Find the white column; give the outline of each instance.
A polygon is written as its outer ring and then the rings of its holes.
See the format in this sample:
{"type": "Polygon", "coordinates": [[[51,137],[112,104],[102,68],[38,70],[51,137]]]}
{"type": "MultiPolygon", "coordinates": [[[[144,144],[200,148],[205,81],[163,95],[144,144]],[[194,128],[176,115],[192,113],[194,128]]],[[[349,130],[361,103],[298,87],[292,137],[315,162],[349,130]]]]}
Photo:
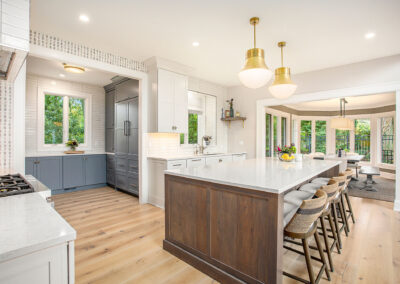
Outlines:
{"type": "Polygon", "coordinates": [[[280,144],[282,144],[281,141],[281,116],[276,116],[277,120],[277,145],[275,145],[275,147],[279,145],[283,146],[285,146],[280,144]]]}
{"type": "MultiPolygon", "coordinates": [[[[396,108],[395,131],[395,156],[394,154],[395,158],[397,154],[400,153],[400,143],[397,143],[397,141],[400,141],[400,131],[397,131],[397,125],[400,125],[400,90],[396,90],[396,108]]],[[[394,210],[399,211],[400,211],[400,159],[395,159],[396,171],[396,190],[395,195],[394,210]]]]}
{"type": "MultiPolygon", "coordinates": [[[[355,152],[355,129],[351,130],[350,131],[349,133],[350,137],[350,152],[355,152]]],[[[353,118],[352,123],[353,121],[353,126],[355,126],[355,121],[353,118]]]]}
{"type": "Polygon", "coordinates": [[[315,119],[311,120],[312,125],[311,126],[311,152],[314,153],[315,153],[316,145],[316,141],[315,124],[315,120],[313,120],[315,119]]]}
{"type": "Polygon", "coordinates": [[[372,166],[376,166],[379,163],[380,159],[380,150],[379,152],[380,146],[380,140],[381,142],[380,135],[380,127],[378,127],[378,123],[379,119],[375,117],[374,117],[370,119],[370,154],[371,152],[370,158],[370,162],[372,166]]]}

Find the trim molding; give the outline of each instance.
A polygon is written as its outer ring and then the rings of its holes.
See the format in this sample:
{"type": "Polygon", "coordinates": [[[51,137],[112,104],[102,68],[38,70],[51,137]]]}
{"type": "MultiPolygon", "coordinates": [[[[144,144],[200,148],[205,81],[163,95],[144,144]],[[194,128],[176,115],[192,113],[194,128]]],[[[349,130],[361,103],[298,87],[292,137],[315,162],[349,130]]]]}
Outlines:
{"type": "Polygon", "coordinates": [[[400,200],[395,200],[394,203],[394,210],[396,211],[400,211],[400,200]]]}

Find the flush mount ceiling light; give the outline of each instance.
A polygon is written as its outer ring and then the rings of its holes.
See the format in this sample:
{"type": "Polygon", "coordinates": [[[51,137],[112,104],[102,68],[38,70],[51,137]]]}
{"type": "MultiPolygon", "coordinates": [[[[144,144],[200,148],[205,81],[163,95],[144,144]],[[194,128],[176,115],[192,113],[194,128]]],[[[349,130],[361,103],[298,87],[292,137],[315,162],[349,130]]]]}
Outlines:
{"type": "Polygon", "coordinates": [[[198,47],[199,46],[199,42],[196,41],[191,44],[195,47],[198,47]]]}
{"type": "Polygon", "coordinates": [[[87,15],[83,14],[82,13],[79,17],[80,21],[85,22],[86,23],[90,21],[89,17],[87,15]]]}
{"type": "Polygon", "coordinates": [[[371,39],[375,37],[375,33],[373,32],[368,32],[370,33],[366,33],[365,36],[366,39],[371,39]]]}
{"type": "Polygon", "coordinates": [[[254,17],[250,19],[250,24],[254,26],[254,48],[247,50],[246,58],[246,62],[243,68],[238,75],[240,80],[246,87],[255,89],[266,85],[272,76],[272,72],[270,71],[265,63],[264,56],[264,50],[260,48],[256,48],[256,26],[259,22],[259,17],[254,17]]]}
{"type": "Polygon", "coordinates": [[[85,69],[83,67],[75,66],[64,63],[63,64],[64,70],[71,73],[77,73],[75,74],[84,73],[85,71],[85,69]]]}
{"type": "Polygon", "coordinates": [[[282,67],[275,69],[275,79],[273,83],[269,88],[269,90],[273,96],[279,99],[285,99],[289,97],[294,93],[297,88],[297,85],[293,84],[290,77],[290,68],[286,67],[283,67],[283,47],[287,46],[286,45],[286,42],[279,42],[277,47],[281,48],[281,65],[282,67]]]}
{"type": "Polygon", "coordinates": [[[340,117],[334,118],[331,121],[331,128],[341,130],[353,130],[353,121],[345,117],[345,104],[348,103],[343,97],[341,100],[340,98],[340,117]]]}
{"type": "Polygon", "coordinates": [[[61,73],[58,75],[63,78],[65,77],[65,75],[61,73]]]}

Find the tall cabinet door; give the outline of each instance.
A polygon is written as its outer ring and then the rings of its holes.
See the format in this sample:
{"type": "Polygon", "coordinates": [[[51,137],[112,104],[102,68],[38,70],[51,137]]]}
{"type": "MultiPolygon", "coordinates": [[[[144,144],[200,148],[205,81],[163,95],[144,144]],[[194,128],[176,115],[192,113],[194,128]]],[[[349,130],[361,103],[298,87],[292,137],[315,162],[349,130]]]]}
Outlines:
{"type": "Polygon", "coordinates": [[[129,141],[128,146],[129,147],[128,152],[130,154],[138,155],[138,139],[139,141],[138,132],[138,98],[133,98],[135,99],[130,100],[128,104],[128,109],[129,130],[128,137],[129,141]]]}
{"type": "Polygon", "coordinates": [[[174,85],[175,73],[161,69],[158,69],[158,114],[157,112],[158,119],[158,132],[174,132],[174,95],[175,89],[174,85]]]}
{"type": "Polygon", "coordinates": [[[128,138],[127,134],[128,130],[127,128],[128,114],[128,103],[124,102],[120,103],[117,103],[115,109],[116,113],[115,118],[116,119],[115,124],[115,143],[114,147],[115,149],[115,153],[121,154],[126,153],[128,153],[128,138]]]}
{"type": "Polygon", "coordinates": [[[187,81],[187,77],[179,74],[175,74],[174,83],[174,125],[175,127],[174,132],[181,133],[188,133],[188,100],[187,81]]]}

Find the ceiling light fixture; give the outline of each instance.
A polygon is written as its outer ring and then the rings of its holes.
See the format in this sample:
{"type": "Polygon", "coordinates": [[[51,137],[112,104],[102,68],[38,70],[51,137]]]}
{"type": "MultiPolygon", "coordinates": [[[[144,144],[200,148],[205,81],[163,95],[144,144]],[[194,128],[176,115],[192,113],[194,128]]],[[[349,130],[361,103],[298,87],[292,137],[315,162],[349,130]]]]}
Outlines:
{"type": "Polygon", "coordinates": [[[89,17],[87,15],[83,14],[82,13],[79,17],[80,21],[85,22],[86,23],[90,21],[89,17]]]}
{"type": "Polygon", "coordinates": [[[247,50],[246,58],[246,62],[243,68],[238,75],[240,80],[246,87],[255,89],[266,85],[272,76],[272,72],[270,71],[265,63],[264,54],[264,50],[260,48],[256,48],[256,26],[259,22],[259,17],[254,17],[250,19],[250,24],[254,26],[254,48],[247,50]]]}
{"type": "Polygon", "coordinates": [[[366,40],[367,39],[371,39],[375,37],[375,33],[371,32],[367,33],[365,35],[366,40]]]}
{"type": "Polygon", "coordinates": [[[340,100],[340,117],[334,118],[331,121],[331,128],[341,130],[353,130],[354,126],[352,120],[349,119],[345,117],[345,104],[349,102],[345,101],[347,100],[343,98],[341,99],[340,100]]]}
{"type": "Polygon", "coordinates": [[[296,91],[297,87],[298,86],[292,83],[290,76],[290,68],[286,67],[283,67],[283,47],[287,46],[286,45],[286,42],[279,42],[277,47],[281,48],[281,67],[276,69],[275,70],[275,79],[273,83],[269,88],[269,90],[273,96],[279,99],[285,99],[291,96],[296,91]]]}
{"type": "Polygon", "coordinates": [[[85,72],[85,68],[77,66],[70,65],[65,63],[63,63],[64,70],[71,73],[77,73],[75,74],[83,73],[85,72]]]}
{"type": "Polygon", "coordinates": [[[65,75],[61,73],[58,75],[63,78],[65,77],[65,75]]]}
{"type": "Polygon", "coordinates": [[[199,46],[199,42],[196,41],[191,44],[195,47],[198,47],[199,46]]]}

